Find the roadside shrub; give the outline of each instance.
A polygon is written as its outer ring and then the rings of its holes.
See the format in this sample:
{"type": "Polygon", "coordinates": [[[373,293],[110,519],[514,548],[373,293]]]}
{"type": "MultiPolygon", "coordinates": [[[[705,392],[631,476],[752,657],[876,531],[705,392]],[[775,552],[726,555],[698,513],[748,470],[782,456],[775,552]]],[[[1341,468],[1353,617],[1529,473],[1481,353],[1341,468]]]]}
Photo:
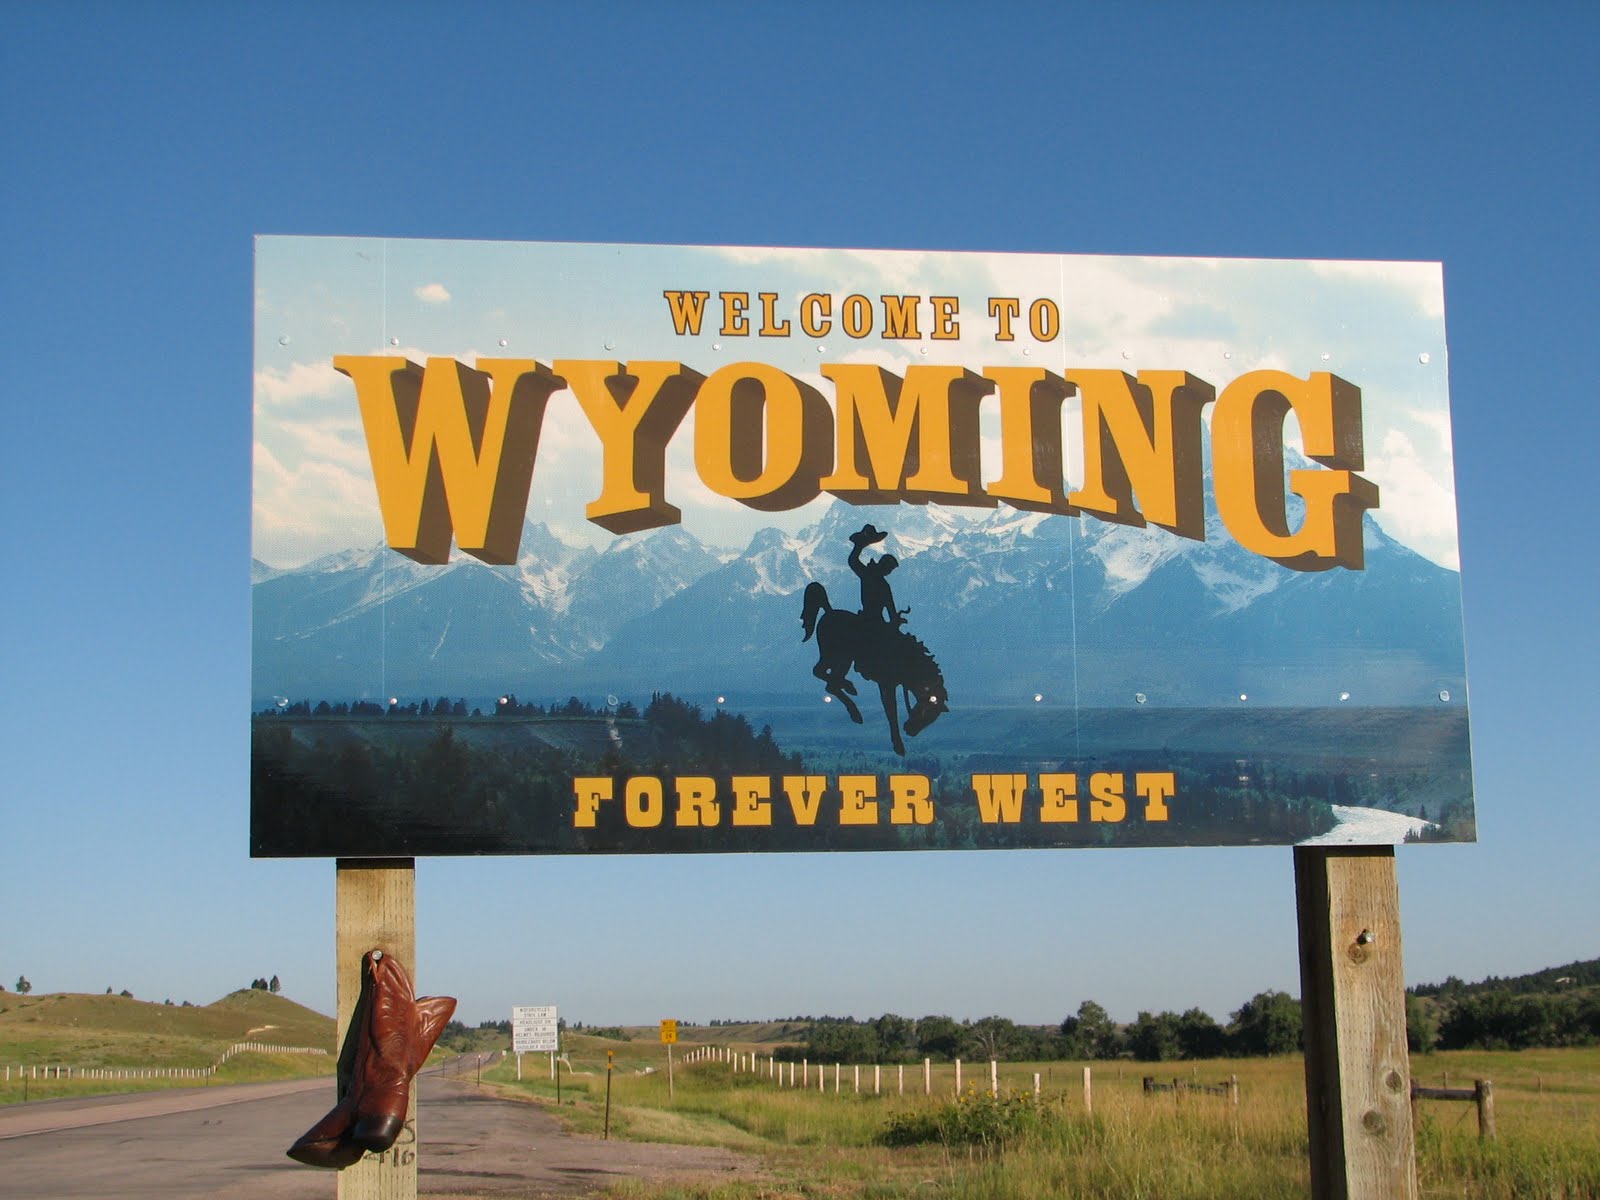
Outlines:
{"type": "Polygon", "coordinates": [[[970,1086],[954,1099],[931,1108],[920,1108],[896,1114],[890,1118],[878,1136],[880,1144],[895,1146],[937,1143],[947,1147],[970,1146],[998,1148],[1027,1136],[1039,1134],[1056,1120],[1054,1105],[1033,1093],[1004,1090],[997,1096],[970,1086]]]}

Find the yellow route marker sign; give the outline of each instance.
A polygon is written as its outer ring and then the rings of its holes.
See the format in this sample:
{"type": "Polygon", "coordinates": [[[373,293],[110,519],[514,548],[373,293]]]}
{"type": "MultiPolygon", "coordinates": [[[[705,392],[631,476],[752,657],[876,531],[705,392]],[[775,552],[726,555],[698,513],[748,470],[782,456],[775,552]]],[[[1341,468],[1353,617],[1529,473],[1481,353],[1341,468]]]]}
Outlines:
{"type": "Polygon", "coordinates": [[[677,1042],[677,1021],[672,1019],[663,1019],[660,1023],[660,1041],[664,1044],[672,1044],[677,1042]]]}

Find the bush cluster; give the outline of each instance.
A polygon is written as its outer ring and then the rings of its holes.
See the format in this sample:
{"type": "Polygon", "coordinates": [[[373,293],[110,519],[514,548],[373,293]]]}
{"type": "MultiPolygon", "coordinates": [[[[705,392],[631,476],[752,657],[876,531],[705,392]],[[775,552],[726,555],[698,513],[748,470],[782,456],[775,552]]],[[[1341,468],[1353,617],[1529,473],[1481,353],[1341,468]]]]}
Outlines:
{"type": "Polygon", "coordinates": [[[999,1148],[1027,1136],[1038,1134],[1057,1119],[1058,1113],[1053,1103],[1036,1094],[1006,1089],[996,1095],[969,1085],[958,1097],[933,1108],[921,1108],[892,1115],[878,1136],[880,1144],[895,1146],[938,1143],[948,1147],[999,1148]]]}

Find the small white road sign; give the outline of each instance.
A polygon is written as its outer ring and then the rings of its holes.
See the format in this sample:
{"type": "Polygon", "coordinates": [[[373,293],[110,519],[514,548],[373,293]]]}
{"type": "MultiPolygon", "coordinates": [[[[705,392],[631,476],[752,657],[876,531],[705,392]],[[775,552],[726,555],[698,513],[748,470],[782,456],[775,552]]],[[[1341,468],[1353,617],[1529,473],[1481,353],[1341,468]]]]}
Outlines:
{"type": "Polygon", "coordinates": [[[558,1050],[558,1023],[557,1006],[528,1006],[514,1007],[512,1013],[513,1052],[518,1054],[526,1052],[553,1052],[558,1050]]]}

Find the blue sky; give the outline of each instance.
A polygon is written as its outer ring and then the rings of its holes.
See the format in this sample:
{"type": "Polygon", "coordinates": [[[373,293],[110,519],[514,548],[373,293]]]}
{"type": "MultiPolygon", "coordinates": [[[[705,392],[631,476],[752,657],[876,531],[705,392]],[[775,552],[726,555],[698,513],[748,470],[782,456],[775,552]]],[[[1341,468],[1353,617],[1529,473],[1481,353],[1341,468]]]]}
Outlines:
{"type": "MultiPolygon", "coordinates": [[[[1600,826],[1587,750],[1597,719],[1591,456],[1600,428],[1584,368],[1596,321],[1597,18],[1572,5],[1230,6],[697,6],[675,13],[628,6],[348,6],[332,16],[291,4],[260,10],[68,4],[6,7],[3,90],[0,305],[6,344],[0,669],[0,982],[207,1002],[266,973],[321,1010],[332,1011],[332,863],[249,860],[246,849],[253,252],[255,234],[804,246],[1443,262],[1480,843],[1400,851],[1408,979],[1517,973],[1600,953],[1592,851],[1600,826]]],[[[472,1022],[538,1003],[591,1022],[895,1011],[1056,1021],[1091,997],[1125,1020],[1141,1009],[1204,1007],[1220,1017],[1265,987],[1298,992],[1290,851],[1254,850],[422,861],[418,866],[420,988],[457,995],[472,1022]]]]}

